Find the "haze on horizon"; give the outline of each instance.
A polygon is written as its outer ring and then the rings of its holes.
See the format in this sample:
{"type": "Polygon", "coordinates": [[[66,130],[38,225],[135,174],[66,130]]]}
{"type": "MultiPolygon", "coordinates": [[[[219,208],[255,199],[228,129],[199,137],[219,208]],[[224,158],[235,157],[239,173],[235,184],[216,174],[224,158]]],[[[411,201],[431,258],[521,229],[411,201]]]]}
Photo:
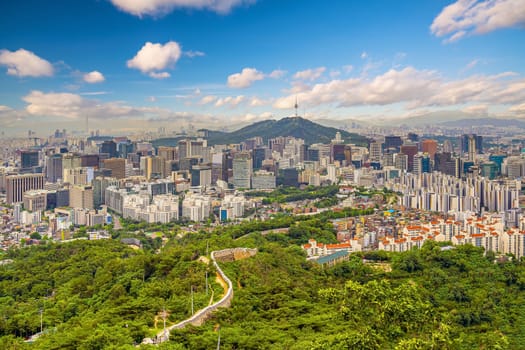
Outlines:
{"type": "Polygon", "coordinates": [[[292,115],[296,98],[300,105],[299,114],[311,119],[355,119],[365,121],[389,121],[432,113],[479,117],[525,118],[525,30],[525,0],[392,1],[378,0],[363,2],[335,1],[224,0],[202,1],[163,0],[145,1],[119,0],[33,1],[3,1],[0,7],[0,89],[0,128],[6,135],[26,133],[29,128],[44,136],[53,129],[84,130],[87,117],[90,130],[129,132],[167,127],[173,129],[190,125],[219,129],[224,127],[292,115]]]}

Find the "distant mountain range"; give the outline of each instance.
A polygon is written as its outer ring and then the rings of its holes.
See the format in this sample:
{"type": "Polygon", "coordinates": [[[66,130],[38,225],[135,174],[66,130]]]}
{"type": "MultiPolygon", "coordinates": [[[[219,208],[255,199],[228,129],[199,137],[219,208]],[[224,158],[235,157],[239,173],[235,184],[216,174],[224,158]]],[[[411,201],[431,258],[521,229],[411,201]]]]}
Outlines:
{"type": "Polygon", "coordinates": [[[323,143],[328,143],[335,138],[336,132],[340,132],[341,136],[345,143],[351,143],[361,145],[367,145],[367,138],[358,134],[346,132],[346,131],[331,127],[326,127],[303,118],[299,117],[290,117],[277,120],[266,120],[249,125],[232,132],[223,132],[210,130],[206,130],[208,133],[208,145],[222,144],[239,143],[247,139],[258,136],[262,137],[265,142],[269,139],[282,136],[292,136],[298,138],[304,139],[306,144],[323,143]]]}
{"type": "Polygon", "coordinates": [[[520,119],[510,119],[488,118],[478,118],[474,119],[464,119],[444,122],[439,124],[449,127],[468,127],[475,126],[479,127],[483,126],[490,127],[508,127],[525,129],[525,121],[520,119]]]}

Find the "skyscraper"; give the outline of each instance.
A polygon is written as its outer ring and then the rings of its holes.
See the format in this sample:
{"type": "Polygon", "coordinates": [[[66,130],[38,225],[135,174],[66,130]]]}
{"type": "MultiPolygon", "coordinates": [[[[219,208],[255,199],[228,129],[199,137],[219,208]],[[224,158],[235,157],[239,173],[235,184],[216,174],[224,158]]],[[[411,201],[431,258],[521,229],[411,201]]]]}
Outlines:
{"type": "Polygon", "coordinates": [[[251,156],[249,152],[240,152],[235,154],[233,161],[233,185],[237,188],[251,188],[252,162],[251,156]]]}
{"type": "Polygon", "coordinates": [[[429,156],[432,161],[434,160],[438,145],[436,140],[428,139],[427,140],[423,140],[421,143],[421,151],[425,153],[428,153],[429,156]]]}
{"type": "Polygon", "coordinates": [[[120,158],[111,158],[103,161],[104,167],[104,168],[112,170],[111,171],[111,176],[116,178],[118,179],[122,179],[126,177],[126,159],[120,158]]]}
{"type": "Polygon", "coordinates": [[[28,168],[35,167],[39,165],[39,153],[38,151],[28,150],[23,150],[25,151],[21,151],[21,168],[28,168]]]}
{"type": "Polygon", "coordinates": [[[46,164],[46,173],[47,181],[50,182],[54,183],[63,178],[62,158],[62,154],[54,154],[52,155],[47,157],[46,164]]]}

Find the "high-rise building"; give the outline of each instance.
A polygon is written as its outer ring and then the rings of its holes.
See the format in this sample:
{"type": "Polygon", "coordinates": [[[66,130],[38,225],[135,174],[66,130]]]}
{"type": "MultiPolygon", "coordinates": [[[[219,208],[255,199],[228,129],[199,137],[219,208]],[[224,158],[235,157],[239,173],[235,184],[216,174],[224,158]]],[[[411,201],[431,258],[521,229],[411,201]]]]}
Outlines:
{"type": "Polygon", "coordinates": [[[63,169],[63,182],[68,183],[74,185],[86,185],[90,183],[94,176],[94,172],[93,168],[76,167],[78,168],[63,169]]]}
{"type": "Polygon", "coordinates": [[[400,152],[406,155],[407,155],[407,171],[412,173],[413,169],[414,161],[414,157],[418,152],[418,148],[416,144],[405,144],[401,146],[400,147],[400,152]]]}
{"type": "Polygon", "coordinates": [[[111,140],[107,141],[105,141],[101,144],[100,148],[99,153],[104,153],[109,155],[109,158],[113,158],[117,157],[117,146],[115,142],[111,140]]]}
{"type": "Polygon", "coordinates": [[[433,161],[437,152],[438,144],[436,140],[428,139],[421,141],[421,151],[428,154],[429,155],[431,160],[433,161]]]}
{"type": "Polygon", "coordinates": [[[267,147],[258,147],[254,149],[253,150],[253,168],[256,169],[260,169],[262,166],[263,161],[267,158],[266,157],[268,151],[267,147]]]}
{"type": "Polygon", "coordinates": [[[469,137],[468,142],[468,160],[475,163],[476,153],[477,153],[476,148],[476,139],[475,135],[473,135],[469,137]]]}
{"type": "Polygon", "coordinates": [[[403,142],[400,136],[385,136],[384,149],[395,148],[399,153],[400,147],[403,143],[403,142]]]}
{"type": "Polygon", "coordinates": [[[336,144],[332,143],[330,146],[330,159],[331,163],[338,161],[342,164],[345,159],[345,145],[343,144],[336,144]]]}
{"type": "Polygon", "coordinates": [[[177,160],[179,159],[176,147],[160,146],[159,146],[157,150],[157,154],[158,156],[166,161],[172,161],[177,160]]]}
{"type": "Polygon", "coordinates": [[[93,192],[93,186],[72,186],[70,190],[70,206],[73,208],[79,208],[94,209],[93,192]]]}
{"type": "Polygon", "coordinates": [[[63,169],[69,169],[81,167],[81,158],[80,156],[76,154],[69,153],[63,155],[62,164],[63,169]]]}
{"type": "Polygon", "coordinates": [[[419,153],[414,156],[414,162],[413,171],[411,171],[415,174],[430,173],[431,171],[431,166],[430,155],[425,153],[419,153]]]}
{"type": "Polygon", "coordinates": [[[164,175],[165,168],[164,164],[165,162],[162,158],[155,156],[148,156],[146,157],[142,157],[140,161],[140,167],[144,176],[149,180],[155,178],[165,178],[165,173],[164,175]]]}
{"type": "Polygon", "coordinates": [[[27,150],[23,150],[25,151],[21,151],[21,168],[28,168],[37,167],[39,164],[39,151],[27,150]]]}
{"type": "Polygon", "coordinates": [[[47,181],[49,182],[56,183],[59,179],[63,179],[62,156],[62,154],[54,154],[52,155],[47,157],[46,164],[46,173],[47,181]]]}
{"type": "Polygon", "coordinates": [[[126,178],[126,159],[120,158],[111,158],[103,161],[103,167],[111,170],[111,176],[120,179],[126,178]]]}
{"type": "Polygon", "coordinates": [[[113,186],[118,187],[119,183],[118,179],[114,177],[96,177],[93,181],[93,202],[94,208],[98,209],[100,206],[105,204],[105,191],[108,187],[113,186]]]}
{"type": "Polygon", "coordinates": [[[44,174],[25,174],[23,175],[11,175],[6,177],[6,200],[8,204],[18,203],[23,201],[23,195],[26,191],[44,188],[44,174]]]}
{"type": "Polygon", "coordinates": [[[251,156],[249,152],[240,152],[235,154],[233,161],[233,185],[237,188],[244,188],[251,189],[252,161],[251,156]]]}
{"type": "Polygon", "coordinates": [[[380,162],[381,160],[382,150],[382,146],[381,142],[377,141],[374,141],[370,143],[369,148],[369,160],[372,162],[380,162]]]}
{"type": "Polygon", "coordinates": [[[195,186],[210,187],[212,182],[212,177],[211,175],[212,171],[210,166],[204,165],[196,165],[192,167],[190,172],[191,176],[191,186],[195,186]]]}

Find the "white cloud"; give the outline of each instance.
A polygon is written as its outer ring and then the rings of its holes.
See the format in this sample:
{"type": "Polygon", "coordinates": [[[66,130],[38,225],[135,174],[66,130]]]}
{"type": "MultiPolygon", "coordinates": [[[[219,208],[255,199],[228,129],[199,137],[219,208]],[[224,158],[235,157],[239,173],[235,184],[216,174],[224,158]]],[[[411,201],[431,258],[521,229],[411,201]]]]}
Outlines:
{"type": "Polygon", "coordinates": [[[301,86],[302,90],[293,91],[295,86],[289,91],[289,95],[278,99],[274,102],[274,107],[285,109],[293,107],[296,97],[304,104],[310,107],[315,107],[323,105],[334,105],[340,107],[345,107],[363,105],[388,105],[402,103],[409,109],[433,106],[453,106],[471,103],[479,105],[489,104],[515,104],[525,100],[525,79],[517,77],[512,73],[506,73],[490,76],[478,75],[459,80],[447,80],[436,71],[418,70],[412,67],[407,67],[400,70],[393,69],[369,79],[365,76],[343,80],[336,79],[325,83],[320,83],[310,87],[301,86]]]}
{"type": "Polygon", "coordinates": [[[102,73],[101,73],[97,71],[93,71],[83,75],[83,79],[85,82],[93,84],[94,83],[99,83],[105,81],[105,78],[102,73]]]}
{"type": "Polygon", "coordinates": [[[294,79],[300,80],[304,80],[313,81],[319,78],[325,72],[326,68],[327,67],[320,67],[313,69],[309,69],[297,72],[294,76],[294,79]]]}
{"type": "Polygon", "coordinates": [[[223,14],[229,13],[233,7],[250,4],[255,2],[255,0],[110,0],[116,7],[123,11],[140,17],[144,15],[153,15],[151,16],[166,14],[177,8],[208,10],[223,14]]]}
{"type": "Polygon", "coordinates": [[[209,95],[205,96],[199,101],[200,106],[201,105],[206,105],[215,102],[217,100],[217,96],[209,95]]]}
{"type": "Polygon", "coordinates": [[[182,53],[186,56],[191,58],[196,57],[201,57],[205,56],[205,53],[200,51],[196,51],[188,50],[190,51],[185,51],[182,53]]]}
{"type": "Polygon", "coordinates": [[[366,59],[368,57],[368,53],[365,51],[363,51],[360,56],[362,60],[363,59],[366,59]]]}
{"type": "Polygon", "coordinates": [[[354,67],[351,65],[347,65],[343,66],[343,71],[348,74],[349,73],[353,71],[354,67]]]}
{"type": "Polygon", "coordinates": [[[287,71],[278,69],[273,71],[268,75],[270,78],[277,79],[281,78],[287,74],[287,71]]]}
{"type": "Polygon", "coordinates": [[[4,112],[12,110],[10,107],[4,105],[0,105],[0,112],[4,112]]]}
{"type": "Polygon", "coordinates": [[[170,73],[166,72],[150,72],[148,75],[153,78],[158,79],[165,79],[170,77],[171,76],[170,73]]]}
{"type": "Polygon", "coordinates": [[[488,105],[484,104],[480,105],[473,105],[463,108],[462,111],[469,114],[479,115],[483,115],[483,116],[488,114],[488,105]]]}
{"type": "Polygon", "coordinates": [[[229,87],[234,88],[246,88],[252,85],[256,81],[264,79],[264,74],[256,69],[254,68],[244,68],[240,73],[236,73],[228,76],[227,83],[229,87]]]}
{"type": "Polygon", "coordinates": [[[220,107],[225,106],[234,107],[238,105],[242,102],[243,102],[245,98],[242,94],[238,96],[230,96],[223,98],[218,99],[215,104],[216,107],[220,107]]]}
{"type": "Polygon", "coordinates": [[[270,101],[263,100],[257,97],[252,97],[250,100],[249,105],[252,107],[257,107],[264,106],[270,104],[270,101]]]}
{"type": "Polygon", "coordinates": [[[7,50],[0,50],[0,65],[4,65],[7,66],[7,74],[22,77],[28,76],[33,77],[52,76],[54,72],[53,66],[47,61],[39,57],[32,52],[24,49],[20,49],[14,52],[7,50]]]}
{"type": "Polygon", "coordinates": [[[147,42],[145,44],[137,53],[133,58],[127,61],[127,67],[137,69],[143,73],[147,74],[154,78],[159,79],[167,78],[170,76],[168,72],[158,72],[168,68],[172,68],[180,58],[181,54],[181,49],[179,43],[172,41],[170,41],[164,44],[147,42]]]}
{"type": "Polygon", "coordinates": [[[441,12],[434,20],[430,28],[432,33],[438,37],[448,37],[444,42],[452,42],[458,40],[466,35],[487,33],[502,28],[518,26],[525,24],[525,0],[459,0],[454,3],[445,7],[441,12]]]}
{"type": "Polygon", "coordinates": [[[522,103],[522,104],[511,106],[509,109],[509,111],[516,114],[520,116],[525,116],[525,103],[522,103]]]}

